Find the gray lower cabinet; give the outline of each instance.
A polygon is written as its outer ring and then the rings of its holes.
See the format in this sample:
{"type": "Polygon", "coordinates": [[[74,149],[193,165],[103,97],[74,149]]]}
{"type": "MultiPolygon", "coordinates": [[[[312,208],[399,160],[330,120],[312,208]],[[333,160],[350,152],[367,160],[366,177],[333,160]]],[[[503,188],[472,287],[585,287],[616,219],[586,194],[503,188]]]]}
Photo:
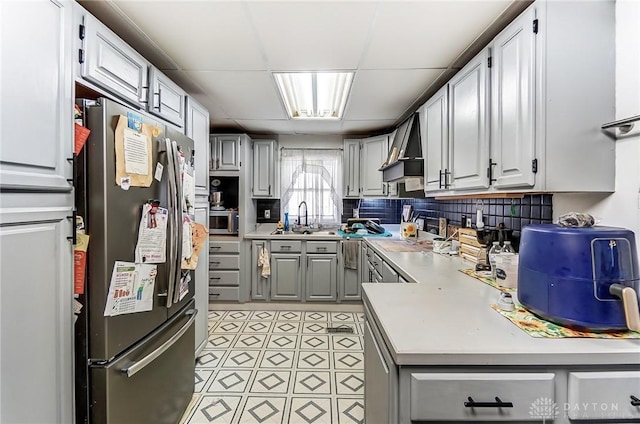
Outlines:
{"type": "Polygon", "coordinates": [[[269,288],[270,278],[266,278],[262,276],[262,269],[257,266],[261,248],[269,248],[268,241],[262,240],[255,240],[251,242],[251,300],[269,300],[269,288]]]}
{"type": "Polygon", "coordinates": [[[365,422],[369,424],[392,424],[397,422],[397,400],[395,395],[397,391],[397,370],[389,353],[384,345],[379,343],[374,335],[375,331],[368,321],[364,324],[364,356],[365,378],[364,398],[365,406],[365,422]]]}
{"type": "Polygon", "coordinates": [[[336,254],[306,254],[306,279],[305,277],[306,301],[312,301],[316,300],[325,301],[337,301],[337,271],[338,259],[336,254]]]}
{"type": "Polygon", "coordinates": [[[0,423],[45,423],[60,424],[73,422],[73,369],[72,310],[73,265],[71,241],[67,239],[72,233],[71,221],[67,217],[71,215],[72,196],[46,193],[32,194],[3,193],[0,198],[3,208],[0,214],[0,321],[2,325],[0,336],[1,351],[0,356],[0,390],[2,394],[0,406],[0,423]],[[61,201],[47,202],[57,196],[61,201]]]}
{"type": "MultiPolygon", "coordinates": [[[[198,313],[195,320],[195,342],[196,356],[206,345],[208,334],[208,314],[209,294],[208,290],[209,286],[209,277],[208,273],[209,257],[209,240],[206,238],[198,259],[198,264],[195,270],[195,291],[194,296],[198,313]]],[[[195,209],[195,221],[208,228],[208,204],[204,202],[204,205],[197,205],[195,209]]]]}
{"type": "MultiPolygon", "coordinates": [[[[362,257],[365,255],[362,253],[364,244],[360,241],[345,241],[347,240],[341,242],[341,250],[342,258],[341,262],[342,266],[342,277],[340,282],[341,286],[339,290],[339,299],[342,301],[346,301],[361,300],[361,284],[363,280],[363,274],[362,257]],[[354,269],[347,266],[346,250],[348,245],[347,243],[354,243],[357,254],[356,264],[356,268],[354,269]]],[[[364,250],[366,253],[366,248],[364,250]]]]}
{"type": "Polygon", "coordinates": [[[275,253],[271,255],[271,294],[270,298],[273,300],[302,300],[302,280],[301,257],[300,253],[275,253]]]}
{"type": "Polygon", "coordinates": [[[209,294],[210,301],[239,301],[240,297],[240,261],[239,248],[240,242],[237,240],[223,240],[216,238],[210,238],[209,243],[209,266],[208,270],[209,294]]]}

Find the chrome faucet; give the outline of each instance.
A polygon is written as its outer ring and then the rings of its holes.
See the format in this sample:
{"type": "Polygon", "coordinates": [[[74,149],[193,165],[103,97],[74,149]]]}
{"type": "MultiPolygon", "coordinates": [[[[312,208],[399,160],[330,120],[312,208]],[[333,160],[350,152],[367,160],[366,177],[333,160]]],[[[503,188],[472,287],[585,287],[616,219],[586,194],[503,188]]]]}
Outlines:
{"type": "Polygon", "coordinates": [[[304,203],[305,209],[305,213],[304,218],[305,216],[305,221],[304,226],[308,226],[308,207],[306,201],[303,201],[299,204],[298,209],[298,222],[301,226],[302,225],[301,218],[301,208],[304,203]]]}

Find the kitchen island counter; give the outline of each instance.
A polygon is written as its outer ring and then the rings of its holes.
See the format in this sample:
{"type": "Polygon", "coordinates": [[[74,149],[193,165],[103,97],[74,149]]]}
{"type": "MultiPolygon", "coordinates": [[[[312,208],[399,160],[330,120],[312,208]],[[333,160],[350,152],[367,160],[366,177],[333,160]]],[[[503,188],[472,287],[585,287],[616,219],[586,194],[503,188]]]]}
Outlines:
{"type": "Polygon", "coordinates": [[[374,320],[396,364],[401,365],[454,365],[458,366],[475,365],[589,365],[593,364],[612,365],[640,365],[640,339],[536,338],[530,336],[490,307],[497,302],[500,291],[460,272],[461,268],[471,268],[471,264],[458,258],[431,253],[413,252],[389,252],[379,246],[375,240],[367,240],[368,244],[386,261],[416,284],[363,284],[363,299],[368,313],[374,320]]]}

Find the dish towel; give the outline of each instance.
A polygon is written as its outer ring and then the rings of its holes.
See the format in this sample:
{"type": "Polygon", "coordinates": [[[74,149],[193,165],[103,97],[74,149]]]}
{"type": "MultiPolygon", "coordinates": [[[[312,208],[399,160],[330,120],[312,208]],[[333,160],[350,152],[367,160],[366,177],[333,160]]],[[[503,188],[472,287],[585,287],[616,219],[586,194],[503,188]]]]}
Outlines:
{"type": "Polygon", "coordinates": [[[258,267],[262,268],[261,275],[264,278],[268,278],[270,275],[270,261],[269,254],[268,250],[264,247],[262,247],[259,252],[258,259],[258,267]]]}
{"type": "Polygon", "coordinates": [[[359,241],[344,240],[343,243],[344,265],[346,267],[344,268],[358,270],[359,246],[359,241]]]}

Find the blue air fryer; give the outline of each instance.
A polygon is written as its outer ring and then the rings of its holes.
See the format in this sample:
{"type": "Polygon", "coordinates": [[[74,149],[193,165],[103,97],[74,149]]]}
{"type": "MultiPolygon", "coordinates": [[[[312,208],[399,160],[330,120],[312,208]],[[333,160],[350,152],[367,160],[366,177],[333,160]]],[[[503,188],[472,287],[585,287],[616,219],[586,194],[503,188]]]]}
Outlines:
{"type": "Polygon", "coordinates": [[[611,227],[568,228],[553,224],[524,226],[521,237],[517,295],[520,302],[524,307],[540,317],[564,326],[599,331],[631,329],[640,332],[640,318],[638,312],[640,285],[637,254],[634,233],[627,229],[611,227]]]}

